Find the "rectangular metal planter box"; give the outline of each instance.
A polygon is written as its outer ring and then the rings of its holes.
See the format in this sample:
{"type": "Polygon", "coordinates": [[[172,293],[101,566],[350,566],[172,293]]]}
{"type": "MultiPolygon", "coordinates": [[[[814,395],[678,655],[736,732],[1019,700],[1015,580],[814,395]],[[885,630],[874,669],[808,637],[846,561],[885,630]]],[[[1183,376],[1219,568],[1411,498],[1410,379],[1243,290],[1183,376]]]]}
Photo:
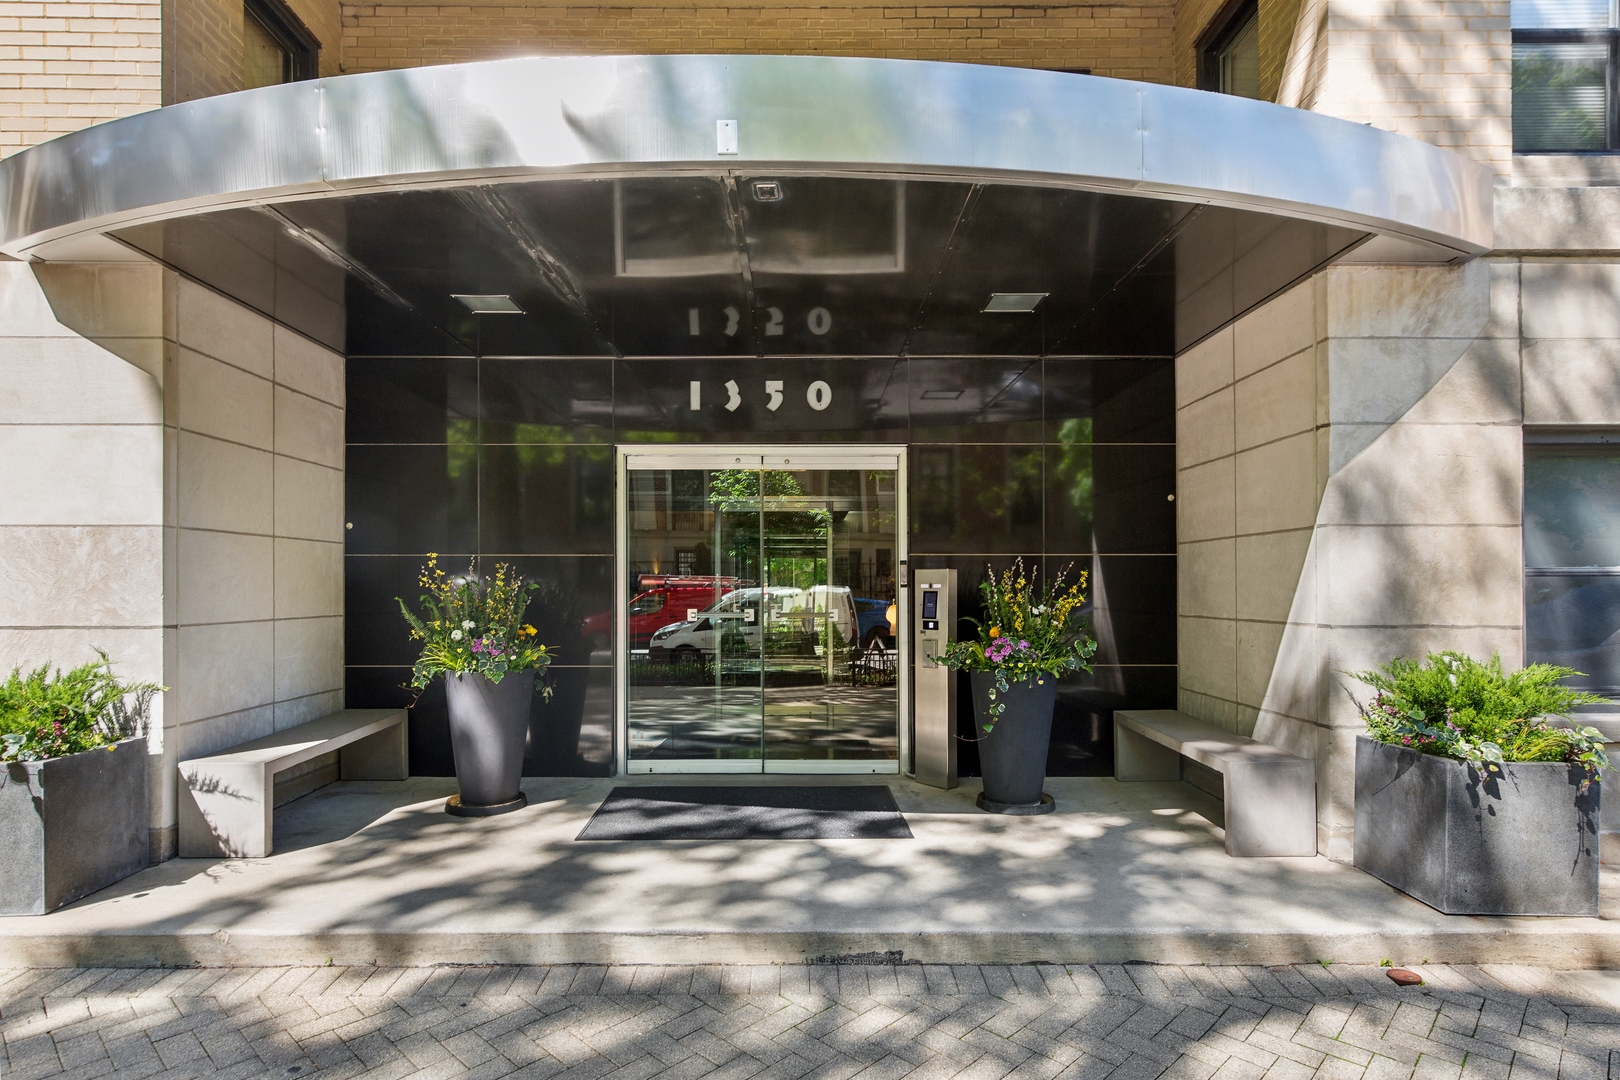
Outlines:
{"type": "Polygon", "coordinates": [[[1521,762],[1503,764],[1501,774],[1485,774],[1469,764],[1359,737],[1356,755],[1354,865],[1447,914],[1555,915],[1598,916],[1600,783],[1581,793],[1582,769],[1565,763],[1521,762]]]}
{"type": "Polygon", "coordinates": [[[37,914],[48,912],[114,883],[149,866],[148,809],[148,767],[146,739],[137,737],[104,748],[38,762],[0,764],[0,915],[37,914]]]}

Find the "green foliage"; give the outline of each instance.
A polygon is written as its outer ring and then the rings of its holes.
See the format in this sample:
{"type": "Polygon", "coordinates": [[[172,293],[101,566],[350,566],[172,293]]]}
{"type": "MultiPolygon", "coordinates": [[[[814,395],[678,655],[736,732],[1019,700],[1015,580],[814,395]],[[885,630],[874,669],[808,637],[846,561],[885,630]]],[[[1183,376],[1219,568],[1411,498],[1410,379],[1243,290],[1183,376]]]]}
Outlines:
{"type": "Polygon", "coordinates": [[[106,654],[98,651],[99,659],[64,672],[47,664],[28,672],[16,667],[0,687],[0,761],[38,761],[110,746],[121,740],[145,734],[151,699],[164,688],[149,682],[124,683],[117,678],[106,654]]]}
{"type": "Polygon", "coordinates": [[[968,619],[980,629],[976,639],[951,642],[939,661],[951,669],[994,672],[996,685],[990,694],[990,722],[983,725],[983,731],[990,732],[1006,707],[1002,697],[1013,683],[1033,678],[1038,682],[1077,670],[1090,670],[1089,662],[1098,645],[1086,634],[1081,610],[1088,573],[1081,571],[1075,584],[1068,584],[1069,566],[1042,588],[1035,570],[1026,574],[1021,557],[998,578],[992,570],[980,586],[984,609],[984,621],[968,619]]]}
{"type": "Polygon", "coordinates": [[[1353,677],[1375,689],[1370,704],[1357,703],[1372,738],[1381,742],[1406,746],[1424,753],[1464,760],[1493,771],[1502,762],[1565,761],[1583,766],[1590,783],[1607,764],[1599,732],[1589,727],[1555,727],[1547,717],[1566,717],[1580,705],[1605,703],[1608,699],[1562,685],[1564,679],[1581,673],[1548,664],[1532,664],[1510,675],[1504,672],[1499,654],[1484,664],[1458,652],[1430,653],[1424,661],[1401,657],[1373,671],[1352,672],[1353,677]]]}
{"type": "MultiPolygon", "coordinates": [[[[547,647],[536,642],[537,630],[522,620],[531,597],[540,587],[513,573],[508,563],[497,563],[493,578],[481,580],[472,564],[465,576],[452,578],[436,565],[437,555],[431,554],[419,577],[421,615],[410,610],[403,599],[396,598],[413,639],[423,642],[423,651],[413,667],[411,686],[424,689],[433,678],[444,673],[479,673],[498,683],[507,673],[535,669],[543,673],[553,659],[547,647]]],[[[550,686],[543,691],[549,701],[550,686]]]]}

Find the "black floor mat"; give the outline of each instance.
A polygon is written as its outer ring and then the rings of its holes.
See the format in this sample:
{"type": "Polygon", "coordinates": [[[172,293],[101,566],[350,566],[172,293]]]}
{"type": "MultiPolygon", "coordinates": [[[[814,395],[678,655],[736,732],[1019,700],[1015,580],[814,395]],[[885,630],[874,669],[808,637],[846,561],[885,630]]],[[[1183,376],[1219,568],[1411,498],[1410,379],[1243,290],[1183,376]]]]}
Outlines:
{"type": "Polygon", "coordinates": [[[886,785],[778,787],[682,786],[613,788],[576,840],[682,840],[912,838],[912,834],[886,785]]]}

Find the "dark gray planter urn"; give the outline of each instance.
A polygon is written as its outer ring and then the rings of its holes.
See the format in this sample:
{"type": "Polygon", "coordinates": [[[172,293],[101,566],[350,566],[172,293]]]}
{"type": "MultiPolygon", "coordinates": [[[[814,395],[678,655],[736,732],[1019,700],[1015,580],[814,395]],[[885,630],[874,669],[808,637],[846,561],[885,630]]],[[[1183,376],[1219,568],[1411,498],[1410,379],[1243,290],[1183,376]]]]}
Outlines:
{"type": "Polygon", "coordinates": [[[0,764],[0,915],[43,914],[97,891],[147,867],[150,860],[148,825],[148,758],[145,738],[118,741],[114,746],[43,761],[0,764]]]}
{"type": "Polygon", "coordinates": [[[1048,814],[1056,808],[1051,796],[1043,792],[1057,684],[1056,678],[1049,676],[1010,683],[1008,690],[1000,693],[998,698],[1006,707],[987,735],[983,726],[991,721],[989,692],[996,686],[994,672],[976,671],[970,673],[983,791],[978,800],[979,807],[990,812],[1014,815],[1048,814]]]}
{"type": "Polygon", "coordinates": [[[1598,916],[1600,783],[1580,792],[1584,771],[1566,763],[1523,762],[1503,764],[1501,774],[1490,774],[1465,763],[1359,737],[1356,755],[1354,865],[1447,914],[1598,916]]]}
{"type": "Polygon", "coordinates": [[[523,808],[527,800],[520,787],[529,716],[535,689],[536,671],[532,669],[505,675],[498,684],[477,673],[446,675],[448,717],[459,791],[446,805],[447,812],[460,816],[490,816],[523,808]]]}

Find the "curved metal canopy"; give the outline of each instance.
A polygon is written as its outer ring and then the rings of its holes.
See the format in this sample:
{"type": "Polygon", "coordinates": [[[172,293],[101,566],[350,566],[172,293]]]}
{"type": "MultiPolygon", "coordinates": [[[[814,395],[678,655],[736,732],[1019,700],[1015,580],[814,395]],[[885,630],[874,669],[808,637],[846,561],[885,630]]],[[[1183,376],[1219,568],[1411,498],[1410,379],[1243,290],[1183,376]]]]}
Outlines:
{"type": "Polygon", "coordinates": [[[536,58],[344,76],[215,97],[119,119],[52,140],[0,162],[0,251],[26,258],[53,240],[193,212],[303,197],[505,178],[576,177],[742,168],[1010,181],[1165,198],[1285,215],[1408,242],[1408,254],[1440,261],[1477,255],[1492,247],[1491,176],[1482,166],[1442,149],[1366,126],[1261,102],[1158,85],[1006,67],[856,58],[706,55],[536,58]],[[716,122],[735,121],[735,154],[721,153],[716,122]]]}

